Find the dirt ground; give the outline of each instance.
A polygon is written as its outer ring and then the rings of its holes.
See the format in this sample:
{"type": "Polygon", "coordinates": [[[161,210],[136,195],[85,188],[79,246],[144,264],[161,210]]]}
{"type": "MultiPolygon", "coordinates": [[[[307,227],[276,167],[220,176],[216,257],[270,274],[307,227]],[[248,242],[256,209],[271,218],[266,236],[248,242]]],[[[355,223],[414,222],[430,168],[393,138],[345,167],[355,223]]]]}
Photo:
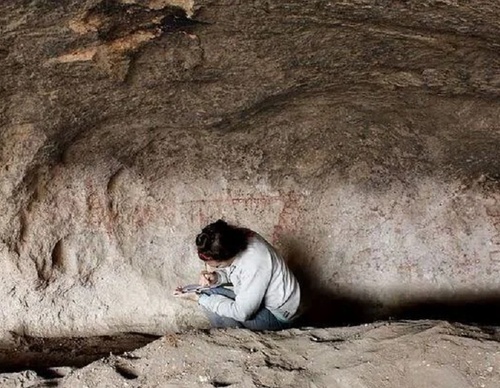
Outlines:
{"type": "Polygon", "coordinates": [[[0,374],[0,386],[5,387],[27,387],[44,386],[75,387],[239,387],[378,388],[398,387],[417,388],[443,388],[500,387],[500,332],[497,328],[470,326],[439,321],[400,321],[396,322],[381,322],[350,327],[328,328],[303,328],[274,333],[257,333],[238,329],[199,331],[167,335],[139,349],[119,354],[112,354],[81,368],[62,367],[46,369],[44,373],[29,371],[0,374]]]}

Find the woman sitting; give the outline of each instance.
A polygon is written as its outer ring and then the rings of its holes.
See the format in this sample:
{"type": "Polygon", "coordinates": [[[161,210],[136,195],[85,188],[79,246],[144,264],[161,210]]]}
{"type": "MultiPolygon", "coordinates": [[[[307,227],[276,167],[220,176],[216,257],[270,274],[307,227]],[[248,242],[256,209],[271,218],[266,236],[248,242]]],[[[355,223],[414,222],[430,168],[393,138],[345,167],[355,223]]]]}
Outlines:
{"type": "Polygon", "coordinates": [[[261,236],[250,230],[229,225],[225,221],[219,220],[204,228],[196,238],[196,244],[199,258],[215,270],[211,271],[202,271],[199,282],[201,286],[211,287],[200,292],[198,302],[214,327],[243,327],[252,330],[280,330],[292,327],[294,321],[298,316],[300,301],[300,289],[298,281],[278,252],[261,236]]]}

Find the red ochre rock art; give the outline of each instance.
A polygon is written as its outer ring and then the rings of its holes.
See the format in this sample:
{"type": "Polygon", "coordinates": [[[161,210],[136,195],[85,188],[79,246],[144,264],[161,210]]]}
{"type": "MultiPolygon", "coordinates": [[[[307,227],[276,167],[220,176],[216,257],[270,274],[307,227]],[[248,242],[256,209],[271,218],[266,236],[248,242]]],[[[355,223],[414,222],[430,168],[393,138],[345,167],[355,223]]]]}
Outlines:
{"type": "Polygon", "coordinates": [[[278,243],[282,235],[286,233],[293,233],[297,226],[297,222],[300,215],[300,206],[305,197],[304,195],[293,192],[275,194],[273,195],[229,196],[225,198],[213,198],[185,201],[181,203],[190,205],[189,213],[198,215],[196,221],[201,227],[213,221],[216,216],[214,209],[220,210],[221,213],[228,212],[228,208],[236,209],[251,210],[255,212],[263,211],[271,209],[277,203],[280,207],[279,213],[275,216],[276,218],[271,235],[271,243],[278,243]]]}

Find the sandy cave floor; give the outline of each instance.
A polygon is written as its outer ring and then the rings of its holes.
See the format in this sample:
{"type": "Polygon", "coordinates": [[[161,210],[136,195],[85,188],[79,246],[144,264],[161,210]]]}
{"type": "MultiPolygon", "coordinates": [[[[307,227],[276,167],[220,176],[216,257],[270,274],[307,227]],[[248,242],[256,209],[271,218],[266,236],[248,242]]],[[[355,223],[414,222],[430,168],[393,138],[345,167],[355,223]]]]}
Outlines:
{"type": "MultiPolygon", "coordinates": [[[[166,335],[138,349],[121,353],[112,353],[83,367],[55,367],[42,370],[5,373],[0,375],[0,387],[33,387],[40,386],[79,387],[280,387],[338,388],[429,387],[445,388],[488,387],[495,388],[500,386],[500,329],[491,327],[480,327],[437,321],[413,321],[381,322],[350,327],[328,328],[302,328],[273,333],[257,333],[239,329],[200,331],[166,335]]],[[[137,336],[126,345],[131,346],[134,340],[141,345],[148,340],[137,336]]],[[[102,345],[111,349],[112,338],[102,345]]]]}

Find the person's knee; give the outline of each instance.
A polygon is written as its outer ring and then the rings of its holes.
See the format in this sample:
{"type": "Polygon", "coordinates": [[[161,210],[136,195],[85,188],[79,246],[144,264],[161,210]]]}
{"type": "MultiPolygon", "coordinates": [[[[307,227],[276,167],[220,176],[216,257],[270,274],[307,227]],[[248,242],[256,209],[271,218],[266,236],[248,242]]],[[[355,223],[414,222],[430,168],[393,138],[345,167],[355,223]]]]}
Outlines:
{"type": "Polygon", "coordinates": [[[208,296],[216,294],[216,288],[208,288],[210,289],[202,290],[200,293],[203,295],[208,295],[208,296]]]}
{"type": "Polygon", "coordinates": [[[221,295],[227,297],[231,299],[235,299],[235,292],[230,289],[226,288],[222,286],[217,286],[219,287],[210,288],[206,290],[204,290],[200,293],[210,296],[211,295],[221,295]]]}

